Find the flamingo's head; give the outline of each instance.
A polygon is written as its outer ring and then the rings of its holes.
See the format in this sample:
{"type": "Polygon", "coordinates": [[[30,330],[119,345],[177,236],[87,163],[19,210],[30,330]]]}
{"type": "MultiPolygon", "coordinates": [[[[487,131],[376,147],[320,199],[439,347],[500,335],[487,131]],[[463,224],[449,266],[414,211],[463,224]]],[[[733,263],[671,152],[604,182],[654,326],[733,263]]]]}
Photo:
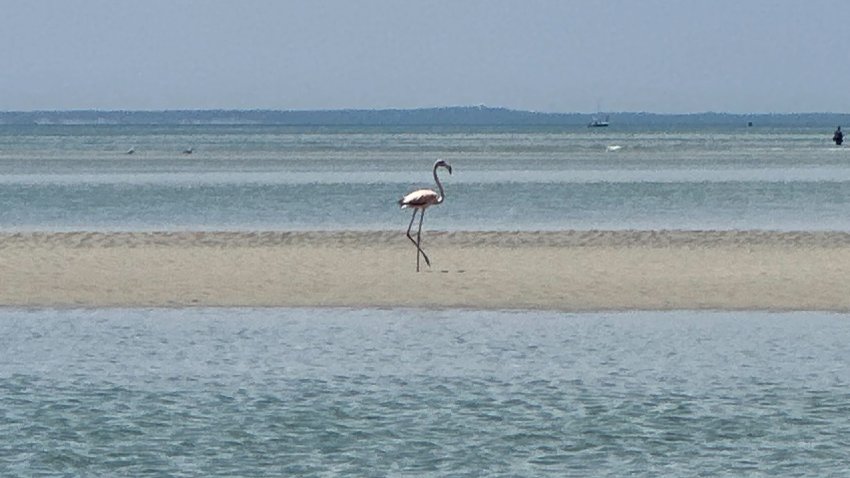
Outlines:
{"type": "Polygon", "coordinates": [[[440,167],[444,167],[448,170],[449,174],[452,174],[452,167],[450,164],[443,160],[439,160],[435,163],[434,168],[435,170],[440,167]]]}

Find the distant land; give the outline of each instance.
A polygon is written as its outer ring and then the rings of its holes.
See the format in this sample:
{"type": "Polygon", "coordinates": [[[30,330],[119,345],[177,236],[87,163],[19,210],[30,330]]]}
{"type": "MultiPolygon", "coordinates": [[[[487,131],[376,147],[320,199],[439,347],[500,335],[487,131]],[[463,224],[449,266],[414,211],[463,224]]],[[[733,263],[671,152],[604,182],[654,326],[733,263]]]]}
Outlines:
{"type": "Polygon", "coordinates": [[[596,116],[610,116],[611,126],[708,126],[745,125],[751,122],[756,126],[831,127],[847,124],[850,129],[850,114],[830,113],[768,114],[695,113],[691,114],[666,114],[631,112],[612,112],[595,115],[584,113],[543,113],[482,106],[459,106],[434,108],[362,110],[354,109],[330,110],[188,110],[142,111],[110,111],[88,110],[58,111],[17,111],[0,112],[0,125],[24,125],[41,124],[46,125],[101,124],[124,125],[212,125],[217,124],[228,125],[251,124],[306,126],[439,126],[443,125],[494,126],[577,126],[586,125],[596,116]]]}

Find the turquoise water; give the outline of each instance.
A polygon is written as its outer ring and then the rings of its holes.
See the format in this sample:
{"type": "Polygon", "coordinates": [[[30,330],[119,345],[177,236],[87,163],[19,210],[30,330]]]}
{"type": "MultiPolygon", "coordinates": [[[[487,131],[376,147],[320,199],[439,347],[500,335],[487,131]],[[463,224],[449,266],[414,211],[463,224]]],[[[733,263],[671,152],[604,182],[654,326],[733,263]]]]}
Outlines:
{"type": "Polygon", "coordinates": [[[444,128],[220,126],[0,126],[0,227],[4,230],[227,230],[404,229],[408,213],[397,210],[395,200],[415,187],[434,187],[429,168],[440,157],[452,162],[455,175],[445,178],[447,201],[428,213],[426,229],[457,230],[647,229],[727,229],[850,230],[850,148],[834,147],[825,132],[813,129],[713,128],[662,131],[573,128],[444,128]],[[194,154],[180,154],[191,146],[194,154]],[[136,154],[124,154],[132,146],[136,154]]]}
{"type": "Polygon", "coordinates": [[[846,451],[850,445],[850,323],[847,316],[821,313],[665,312],[570,314],[536,312],[310,309],[0,310],[0,476],[813,476],[846,476],[850,469],[846,451]]]}

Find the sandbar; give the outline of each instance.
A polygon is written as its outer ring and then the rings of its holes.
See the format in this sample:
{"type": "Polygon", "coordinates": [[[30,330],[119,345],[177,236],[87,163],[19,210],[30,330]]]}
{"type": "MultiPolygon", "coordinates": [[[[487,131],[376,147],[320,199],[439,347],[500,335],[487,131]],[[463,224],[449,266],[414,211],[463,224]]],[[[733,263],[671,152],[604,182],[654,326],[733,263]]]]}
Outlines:
{"type": "Polygon", "coordinates": [[[216,232],[0,232],[0,307],[394,307],[504,309],[536,309],[574,311],[702,309],[729,310],[819,310],[844,312],[850,310],[850,232],[720,231],[563,231],[525,232],[427,231],[422,243],[433,264],[415,273],[416,249],[400,231],[216,232]]]}

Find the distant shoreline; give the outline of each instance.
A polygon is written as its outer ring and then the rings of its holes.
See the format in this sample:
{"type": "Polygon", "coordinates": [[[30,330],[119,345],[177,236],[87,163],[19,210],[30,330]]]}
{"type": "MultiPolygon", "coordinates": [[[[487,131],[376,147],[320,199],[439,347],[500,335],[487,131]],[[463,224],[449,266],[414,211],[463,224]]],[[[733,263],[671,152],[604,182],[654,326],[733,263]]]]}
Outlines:
{"type": "MultiPolygon", "coordinates": [[[[435,108],[399,109],[281,110],[143,110],[0,111],[0,125],[242,125],[323,126],[585,126],[600,113],[571,113],[538,112],[476,106],[435,108]]],[[[620,126],[663,126],[667,125],[700,126],[746,126],[750,123],[757,127],[767,126],[832,127],[850,123],[850,114],[822,112],[769,114],[771,113],[713,113],[668,114],[641,112],[606,112],[613,130],[620,126]]]]}
{"type": "Polygon", "coordinates": [[[422,240],[434,266],[415,273],[415,250],[401,231],[354,231],[298,232],[257,231],[253,232],[51,233],[0,233],[0,307],[395,307],[558,310],[563,311],[654,310],[696,309],[793,311],[800,310],[850,312],[850,232],[693,231],[428,232],[422,240]]]}

